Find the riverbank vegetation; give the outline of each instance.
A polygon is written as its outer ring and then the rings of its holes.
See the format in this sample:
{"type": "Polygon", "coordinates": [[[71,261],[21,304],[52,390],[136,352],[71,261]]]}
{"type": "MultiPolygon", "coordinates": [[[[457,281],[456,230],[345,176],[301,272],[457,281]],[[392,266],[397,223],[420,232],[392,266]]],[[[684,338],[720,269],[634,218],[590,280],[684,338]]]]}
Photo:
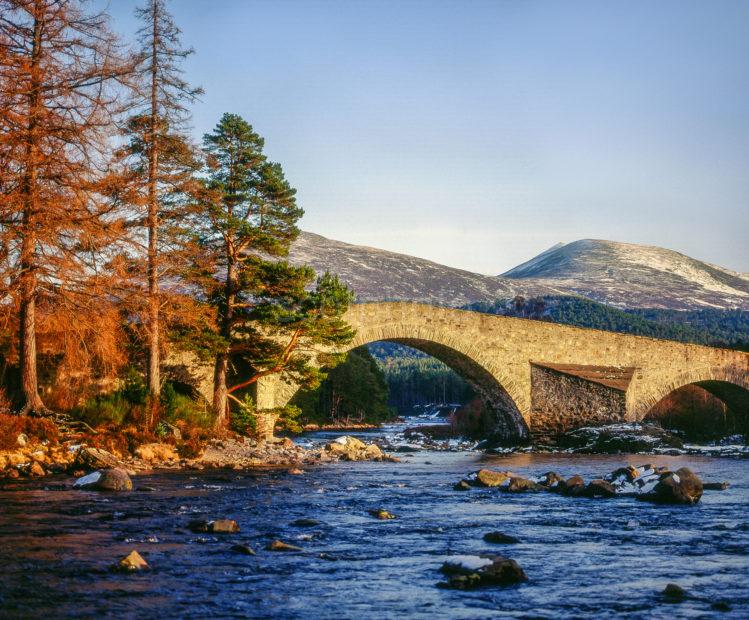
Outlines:
{"type": "MultiPolygon", "coordinates": [[[[62,411],[91,427],[134,428],[147,437],[164,435],[169,424],[221,433],[230,428],[250,433],[253,426],[252,388],[261,377],[277,374],[304,386],[315,387],[338,359],[325,353],[331,346],[348,342],[354,335],[341,318],[353,298],[353,293],[328,273],[317,278],[311,268],[292,266],[285,259],[303,212],[280,164],[266,158],[263,138],[241,116],[226,113],[199,146],[189,136],[189,107],[203,92],[184,80],[181,62],[193,52],[181,44],[180,33],[163,0],[146,0],[136,14],[140,22],[135,49],[127,47],[108,29],[108,16],[77,0],[0,0],[0,283],[0,345],[3,412],[54,417],[62,411]],[[200,392],[195,372],[200,365],[213,367],[213,391],[208,398],[200,392]]],[[[289,408],[282,416],[291,425],[295,412],[289,408]]]]}

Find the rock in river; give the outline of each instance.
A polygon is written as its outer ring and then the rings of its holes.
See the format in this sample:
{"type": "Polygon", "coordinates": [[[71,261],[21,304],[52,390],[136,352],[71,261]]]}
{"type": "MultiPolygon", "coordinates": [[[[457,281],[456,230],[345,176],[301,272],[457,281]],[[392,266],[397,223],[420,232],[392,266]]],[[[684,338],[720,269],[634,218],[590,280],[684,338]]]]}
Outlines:
{"type": "Polygon", "coordinates": [[[117,570],[128,572],[132,572],[147,569],[150,567],[140,554],[135,549],[126,556],[119,560],[119,562],[113,567],[117,570]]]}
{"type": "Polygon", "coordinates": [[[488,487],[498,487],[512,476],[515,476],[509,472],[499,472],[487,469],[483,469],[478,471],[473,479],[476,485],[488,487]]]}
{"type": "Polygon", "coordinates": [[[507,484],[500,485],[500,488],[508,492],[514,493],[518,493],[530,491],[536,491],[543,490],[544,487],[531,480],[517,476],[512,476],[507,484]]]}
{"type": "Polygon", "coordinates": [[[515,560],[499,556],[453,556],[446,561],[440,570],[449,577],[448,581],[438,583],[438,587],[464,590],[490,586],[509,585],[527,581],[528,577],[523,570],[515,560]]]}
{"type": "Polygon", "coordinates": [[[369,514],[378,519],[383,520],[390,520],[398,518],[391,513],[381,508],[379,509],[368,510],[369,514]]]}
{"type": "Polygon", "coordinates": [[[270,551],[295,552],[302,551],[303,549],[297,546],[292,545],[284,542],[280,540],[273,540],[266,545],[266,549],[270,551]]]}
{"type": "Polygon", "coordinates": [[[560,482],[558,485],[560,492],[565,495],[573,495],[571,496],[581,495],[585,489],[585,483],[583,478],[577,474],[564,481],[560,482]]]}
{"type": "Polygon", "coordinates": [[[240,531],[240,527],[235,520],[225,519],[217,519],[219,520],[203,521],[205,520],[192,521],[188,526],[191,531],[197,533],[235,533],[240,531]]]}
{"type": "Polygon", "coordinates": [[[131,491],[133,487],[132,481],[127,473],[122,469],[114,468],[97,471],[75,480],[74,487],[85,489],[90,489],[100,491],[113,491],[118,492],[127,491],[131,491]]]}
{"type": "Polygon", "coordinates": [[[720,491],[728,489],[730,485],[726,480],[722,482],[713,482],[703,483],[703,490],[720,490],[720,491]]]}
{"type": "Polygon", "coordinates": [[[498,544],[516,544],[520,542],[517,538],[513,537],[497,531],[495,531],[486,533],[483,537],[483,540],[487,542],[498,544]]]}
{"type": "Polygon", "coordinates": [[[663,474],[651,493],[648,493],[641,496],[642,499],[659,503],[682,504],[696,504],[701,498],[703,491],[703,486],[700,478],[688,468],[683,467],[674,472],[668,472],[663,474]]]}
{"type": "Polygon", "coordinates": [[[667,599],[674,601],[678,601],[683,599],[687,597],[687,592],[679,585],[672,583],[667,584],[662,593],[667,599]]]}
{"type": "Polygon", "coordinates": [[[585,490],[585,495],[589,497],[613,497],[616,495],[616,491],[614,487],[611,483],[601,479],[595,479],[589,482],[585,490]]]}

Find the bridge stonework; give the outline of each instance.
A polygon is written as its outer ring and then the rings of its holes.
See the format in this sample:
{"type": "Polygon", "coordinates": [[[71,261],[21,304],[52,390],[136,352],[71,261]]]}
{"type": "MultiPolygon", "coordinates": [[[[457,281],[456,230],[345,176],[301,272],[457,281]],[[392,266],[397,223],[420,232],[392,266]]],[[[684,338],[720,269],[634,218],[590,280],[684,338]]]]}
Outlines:
{"type": "MultiPolygon", "coordinates": [[[[561,430],[582,424],[641,420],[657,402],[672,391],[687,384],[695,383],[721,397],[741,394],[737,402],[743,407],[749,404],[749,353],[568,326],[539,321],[498,316],[413,303],[391,302],[352,305],[345,318],[356,330],[356,337],[346,350],[378,341],[392,341],[417,348],[443,361],[470,382],[491,407],[502,413],[501,431],[509,435],[527,435],[530,431],[561,430]],[[602,367],[627,371],[614,382],[595,379],[595,370],[602,367]],[[568,374],[554,371],[555,365],[593,369],[589,373],[568,374]]],[[[276,376],[261,379],[256,395],[258,411],[285,405],[297,390],[276,376]]],[[[266,434],[272,433],[273,419],[262,421],[266,434]]]]}

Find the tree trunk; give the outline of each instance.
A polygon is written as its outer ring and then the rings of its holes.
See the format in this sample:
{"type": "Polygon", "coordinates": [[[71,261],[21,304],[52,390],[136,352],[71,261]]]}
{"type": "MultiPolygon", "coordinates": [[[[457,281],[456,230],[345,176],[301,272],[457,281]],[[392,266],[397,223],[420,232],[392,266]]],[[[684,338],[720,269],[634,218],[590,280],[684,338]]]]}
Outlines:
{"type": "Polygon", "coordinates": [[[214,383],[213,406],[215,417],[214,427],[218,430],[226,426],[228,419],[227,375],[228,369],[228,353],[222,353],[217,356],[215,365],[214,378],[214,383]]]}
{"type": "Polygon", "coordinates": [[[37,290],[36,257],[36,216],[38,212],[38,160],[37,128],[41,102],[41,79],[39,74],[41,57],[42,17],[37,15],[34,22],[34,32],[31,59],[31,86],[28,96],[28,115],[25,176],[24,181],[24,202],[22,236],[20,255],[20,296],[19,361],[21,376],[23,403],[20,414],[43,411],[45,407],[38,391],[36,340],[35,326],[36,320],[35,306],[37,290]]]}
{"type": "MultiPolygon", "coordinates": [[[[229,362],[229,347],[227,343],[227,348],[217,355],[214,376],[214,398],[213,402],[215,419],[214,427],[217,431],[227,425],[229,412],[227,378],[229,362]]],[[[226,342],[230,344],[237,280],[238,276],[235,264],[229,248],[227,246],[228,264],[225,286],[225,305],[222,320],[222,335],[226,342]]]]}
{"type": "MultiPolygon", "coordinates": [[[[148,234],[148,304],[149,330],[148,365],[147,384],[153,407],[158,400],[160,389],[160,331],[159,327],[160,303],[158,269],[158,207],[157,184],[158,162],[158,135],[157,131],[158,117],[157,63],[158,27],[157,6],[154,2],[153,14],[150,116],[148,166],[148,214],[147,218],[148,234]]],[[[154,422],[152,409],[150,424],[154,422]]]]}
{"type": "Polygon", "coordinates": [[[25,236],[22,245],[22,255],[27,254],[21,262],[23,274],[20,309],[20,347],[19,358],[23,399],[21,414],[40,412],[46,408],[38,392],[37,361],[35,325],[36,278],[30,261],[29,251],[33,252],[34,238],[30,239],[25,236]]]}

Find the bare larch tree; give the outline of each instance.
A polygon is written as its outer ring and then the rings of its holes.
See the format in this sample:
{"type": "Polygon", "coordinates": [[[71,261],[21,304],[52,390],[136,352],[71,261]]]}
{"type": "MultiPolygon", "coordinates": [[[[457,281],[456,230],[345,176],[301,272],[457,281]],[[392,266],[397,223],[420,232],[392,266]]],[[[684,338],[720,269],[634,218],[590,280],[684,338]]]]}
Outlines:
{"type": "Polygon", "coordinates": [[[98,250],[116,233],[109,203],[101,198],[105,181],[108,142],[115,117],[121,110],[122,85],[135,66],[131,60],[125,60],[103,14],[84,12],[78,0],[0,0],[0,189],[0,235],[9,271],[6,275],[7,290],[18,306],[18,352],[21,380],[20,413],[42,412],[46,409],[39,392],[37,372],[37,299],[42,292],[57,296],[73,290],[96,274],[98,250]]]}

